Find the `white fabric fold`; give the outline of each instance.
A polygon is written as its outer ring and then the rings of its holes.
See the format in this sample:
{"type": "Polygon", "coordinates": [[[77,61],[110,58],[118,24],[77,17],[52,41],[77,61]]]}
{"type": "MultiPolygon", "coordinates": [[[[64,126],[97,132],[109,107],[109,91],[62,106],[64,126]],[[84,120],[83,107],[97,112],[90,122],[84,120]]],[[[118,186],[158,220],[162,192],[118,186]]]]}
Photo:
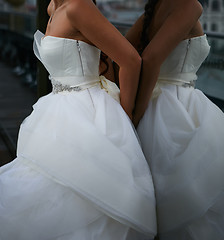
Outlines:
{"type": "MultiPolygon", "coordinates": [[[[114,101],[110,103],[111,99],[109,96],[102,98],[106,93],[95,99],[94,94],[92,96],[95,105],[99,110],[95,118],[103,122],[102,116],[108,120],[118,116],[120,121],[112,123],[119,127],[115,132],[111,132],[112,138],[108,135],[110,129],[106,129],[106,135],[102,133],[98,127],[88,117],[89,113],[85,113],[85,95],[89,95],[85,90],[78,93],[70,93],[65,95],[55,94],[48,96],[48,103],[43,103],[46,99],[35,106],[32,118],[28,118],[21,127],[18,144],[18,156],[23,159],[24,163],[41,172],[42,171],[55,181],[70,188],[74,191],[90,201],[104,212],[115,219],[144,233],[152,237],[156,233],[155,211],[155,199],[152,193],[153,185],[146,162],[133,132],[131,125],[125,127],[127,117],[119,105],[116,113],[108,105],[108,110],[112,118],[109,117],[107,112],[103,113],[104,107],[99,105],[105,104],[114,105],[114,101]],[[129,155],[122,150],[123,146],[117,146],[114,142],[113,138],[119,140],[119,134],[123,143],[125,138],[129,138],[128,146],[132,148],[129,155]],[[136,177],[133,171],[135,161],[137,161],[143,172],[136,177]],[[64,102],[74,101],[73,106],[71,105],[68,113],[64,107],[64,102]],[[42,138],[44,143],[41,147],[37,149],[42,138]],[[129,130],[128,136],[123,135],[124,130],[120,127],[125,128],[126,135],[129,130]],[[55,114],[60,108],[60,116],[55,114]],[[40,114],[42,117],[40,122],[37,121],[40,114]],[[66,126],[71,126],[68,130],[66,126]],[[52,120],[55,117],[57,121],[52,120]],[[100,118],[96,117],[100,114],[100,118]]],[[[99,88],[91,88],[90,91],[103,91],[99,88]]]]}
{"type": "MultiPolygon", "coordinates": [[[[156,235],[157,228],[156,223],[155,201],[154,188],[151,174],[130,120],[119,103],[119,90],[117,86],[102,76],[98,76],[100,51],[96,47],[80,41],[56,37],[47,37],[42,40],[43,34],[37,31],[35,35],[34,52],[43,63],[54,80],[63,86],[74,87],[78,90],[80,85],[81,91],[62,91],[57,94],[51,93],[39,99],[37,103],[33,106],[34,110],[22,123],[19,134],[17,154],[20,167],[10,168],[5,171],[6,177],[12,170],[17,173],[12,181],[16,182],[21,169],[31,169],[32,174],[27,177],[30,185],[25,184],[23,191],[26,195],[30,187],[35,189],[35,178],[42,181],[40,192],[44,198],[43,191],[48,191],[50,182],[55,186],[55,193],[58,189],[57,184],[64,188],[68,194],[74,193],[77,198],[84,199],[87,204],[92,207],[93,215],[89,215],[83,208],[83,217],[87,216],[86,222],[94,216],[106,216],[101,224],[104,225],[107,219],[116,220],[117,225],[120,225],[122,229],[131,228],[152,238],[156,235]],[[47,177],[48,182],[37,175],[47,177]]],[[[39,209],[39,201],[32,200],[23,211],[22,217],[28,215],[36,220],[45,218],[43,211],[32,212],[28,209],[39,209]]],[[[52,217],[58,220],[58,214],[61,210],[54,207],[58,199],[51,199],[52,203],[46,206],[52,206],[52,217]]],[[[10,214],[18,216],[16,211],[12,210],[8,202],[10,214]]],[[[3,207],[5,214],[3,220],[8,219],[7,208],[3,207]]],[[[82,218],[76,226],[82,225],[82,218]]],[[[7,203],[7,194],[4,199],[7,203]]],[[[46,234],[50,240],[51,235],[46,234]]],[[[48,198],[43,201],[48,203],[48,198]]],[[[123,235],[122,240],[127,238],[123,235]]]]}

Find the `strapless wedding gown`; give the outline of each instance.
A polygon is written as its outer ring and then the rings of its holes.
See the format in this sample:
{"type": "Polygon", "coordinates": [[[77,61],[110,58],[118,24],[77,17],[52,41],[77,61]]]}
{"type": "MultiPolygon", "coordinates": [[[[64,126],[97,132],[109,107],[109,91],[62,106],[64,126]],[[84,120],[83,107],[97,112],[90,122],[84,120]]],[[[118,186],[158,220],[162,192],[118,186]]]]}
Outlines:
{"type": "Polygon", "coordinates": [[[173,51],[161,66],[158,82],[155,88],[147,109],[137,129],[145,155],[149,163],[153,177],[155,188],[158,216],[158,230],[161,240],[224,240],[224,113],[217,107],[199,90],[193,87],[197,77],[196,73],[200,66],[207,56],[210,48],[207,41],[206,34],[202,36],[193,38],[182,41],[173,51]]]}
{"type": "Polygon", "coordinates": [[[143,154],[129,118],[123,110],[119,103],[119,91],[115,84],[98,75],[100,50],[93,46],[81,41],[49,36],[44,37],[42,33],[37,31],[34,38],[34,50],[36,55],[42,62],[50,74],[54,91],[38,100],[31,115],[27,117],[21,125],[18,141],[17,159],[0,168],[0,240],[48,240],[52,239],[69,240],[96,240],[151,239],[156,235],[156,222],[154,188],[149,168],[143,154]]]}

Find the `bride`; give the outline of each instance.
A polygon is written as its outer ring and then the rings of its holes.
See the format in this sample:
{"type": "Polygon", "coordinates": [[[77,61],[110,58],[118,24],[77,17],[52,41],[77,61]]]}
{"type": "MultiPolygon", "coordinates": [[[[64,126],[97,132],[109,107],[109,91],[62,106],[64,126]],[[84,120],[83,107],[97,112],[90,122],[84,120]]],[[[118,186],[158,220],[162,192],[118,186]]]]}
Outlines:
{"type": "Polygon", "coordinates": [[[48,10],[50,16],[45,35],[38,30],[34,36],[34,52],[49,72],[53,88],[53,92],[38,100],[31,115],[27,117],[21,125],[18,141],[17,158],[0,169],[0,239],[35,240],[59,239],[88,240],[95,239],[99,240],[152,239],[156,234],[155,199],[151,174],[142,152],[131,123],[141,64],[141,60],[137,52],[125,38],[104,18],[91,0],[51,0],[48,10]],[[99,75],[99,62],[101,50],[120,66],[120,96],[116,85],[99,75]]]}
{"type": "Polygon", "coordinates": [[[159,240],[219,240],[224,239],[224,113],[217,107],[199,90],[194,88],[194,84],[197,78],[196,72],[209,53],[210,48],[206,36],[203,32],[199,19],[203,8],[197,0],[148,0],[145,8],[145,12],[127,34],[128,40],[142,53],[143,65],[140,84],[133,119],[137,129],[144,153],[149,163],[154,182],[157,208],[158,228],[159,240]]]}

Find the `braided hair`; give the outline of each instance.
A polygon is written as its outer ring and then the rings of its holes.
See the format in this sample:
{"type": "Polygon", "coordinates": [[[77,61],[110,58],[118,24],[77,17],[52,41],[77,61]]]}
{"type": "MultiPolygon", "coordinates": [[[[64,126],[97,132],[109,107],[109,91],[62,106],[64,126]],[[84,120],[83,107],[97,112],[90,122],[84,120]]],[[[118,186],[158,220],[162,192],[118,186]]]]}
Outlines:
{"type": "Polygon", "coordinates": [[[143,27],[140,40],[139,53],[141,54],[146,46],[148,45],[150,41],[149,40],[149,27],[153,17],[155,7],[158,1],[159,0],[148,0],[148,1],[145,6],[144,18],[143,23],[143,27]]]}
{"type": "MultiPolygon", "coordinates": [[[[108,69],[109,69],[109,65],[107,61],[108,56],[104,53],[101,51],[101,53],[100,57],[101,61],[105,64],[106,68],[105,70],[100,73],[100,75],[105,75],[103,74],[107,73],[108,69]]],[[[96,5],[96,0],[92,0],[95,5],[96,5]]]]}

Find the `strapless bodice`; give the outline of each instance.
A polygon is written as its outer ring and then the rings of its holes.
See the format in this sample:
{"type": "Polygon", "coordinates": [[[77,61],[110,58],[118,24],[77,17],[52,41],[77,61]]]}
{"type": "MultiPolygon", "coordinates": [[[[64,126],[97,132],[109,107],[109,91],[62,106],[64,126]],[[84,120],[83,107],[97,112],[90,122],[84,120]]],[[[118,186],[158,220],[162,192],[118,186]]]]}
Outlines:
{"type": "Polygon", "coordinates": [[[176,47],[163,63],[160,69],[159,80],[164,81],[162,80],[169,81],[179,81],[185,83],[191,82],[197,79],[196,71],[197,72],[202,63],[205,59],[209,53],[210,47],[208,43],[206,35],[202,36],[196,37],[184,40],[176,47]]]}
{"type": "Polygon", "coordinates": [[[67,79],[78,78],[82,81],[84,76],[85,79],[99,77],[99,68],[100,50],[97,48],[91,45],[79,40],[49,36],[46,36],[38,30],[34,35],[34,52],[37,57],[43,64],[49,73],[51,77],[56,79],[60,78],[61,79],[65,78],[67,79]]]}
{"type": "Polygon", "coordinates": [[[119,90],[115,83],[112,82],[104,77],[99,75],[100,50],[94,46],[79,40],[50,36],[46,36],[38,30],[34,35],[34,52],[37,57],[43,64],[49,73],[50,74],[49,78],[51,81],[53,87],[52,89],[53,93],[57,93],[67,91],[79,91],[88,89],[97,85],[103,89],[112,97],[117,101],[120,102],[119,90]]]}

